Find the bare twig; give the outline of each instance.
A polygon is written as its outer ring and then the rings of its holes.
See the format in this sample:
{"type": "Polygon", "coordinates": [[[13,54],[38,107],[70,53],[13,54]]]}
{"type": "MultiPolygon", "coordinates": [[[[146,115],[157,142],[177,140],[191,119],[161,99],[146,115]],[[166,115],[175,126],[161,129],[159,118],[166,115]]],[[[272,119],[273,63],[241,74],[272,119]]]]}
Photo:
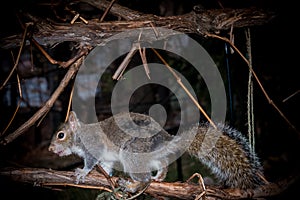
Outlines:
{"type": "Polygon", "coordinates": [[[86,54],[89,52],[84,51],[80,51],[80,53],[79,53],[72,58],[67,61],[68,62],[62,61],[58,61],[53,59],[43,48],[35,39],[31,38],[31,41],[41,52],[51,64],[56,64],[60,66],[61,67],[66,68],[68,67],[76,61],[81,57],[86,54]]]}
{"type": "Polygon", "coordinates": [[[146,57],[146,49],[141,47],[140,43],[139,43],[142,32],[139,34],[138,41],[139,42],[133,43],[132,47],[122,62],[119,66],[118,68],[112,77],[112,79],[117,80],[118,80],[122,77],[124,72],[132,58],[136,52],[138,50],[139,50],[140,56],[142,60],[145,71],[148,78],[150,79],[149,73],[150,75],[150,73],[146,57]]]}
{"type": "Polygon", "coordinates": [[[65,186],[63,187],[67,186],[80,188],[91,189],[104,190],[109,192],[113,192],[112,190],[106,187],[97,186],[87,185],[74,184],[70,183],[43,183],[44,186],[65,186]]]}
{"type": "Polygon", "coordinates": [[[151,79],[150,76],[150,72],[146,56],[146,49],[145,47],[141,48],[140,41],[142,35],[142,31],[141,31],[138,38],[138,45],[137,43],[139,52],[144,68],[145,72],[148,78],[151,79]]]}
{"type": "MultiPolygon", "coordinates": [[[[2,132],[1,134],[0,132],[0,137],[4,135],[7,130],[10,126],[14,119],[19,109],[23,96],[22,89],[21,87],[19,75],[17,73],[17,79],[18,87],[19,95],[20,99],[18,101],[17,106],[13,115],[9,122],[5,128],[2,132]]],[[[13,53],[12,52],[13,61],[14,59],[13,53]]],[[[15,64],[15,61],[14,62],[15,64]]]]}
{"type": "Polygon", "coordinates": [[[74,24],[77,19],[78,19],[80,15],[77,13],[71,21],[70,24],[74,24]]]}
{"type": "Polygon", "coordinates": [[[10,72],[8,76],[0,88],[1,91],[6,84],[12,75],[17,66],[19,62],[20,57],[24,46],[26,42],[25,42],[26,40],[28,27],[33,25],[33,23],[26,23],[25,25],[25,29],[23,35],[21,45],[19,49],[18,55],[16,60],[14,66],[10,72]]]}
{"type": "Polygon", "coordinates": [[[0,137],[4,135],[10,126],[16,115],[18,111],[22,100],[20,99],[19,98],[17,105],[17,106],[14,113],[13,112],[13,116],[11,118],[9,122],[5,128],[0,135],[0,137]]]}
{"type": "Polygon", "coordinates": [[[152,49],[154,52],[159,58],[172,74],[176,79],[178,83],[184,90],[191,99],[193,102],[205,117],[211,124],[216,130],[217,128],[217,127],[213,121],[210,118],[198,102],[188,90],[184,84],[182,83],[181,79],[174,71],[171,67],[164,59],[156,50],[152,48],[152,49]]]}
{"type": "Polygon", "coordinates": [[[110,3],[101,17],[99,21],[102,22],[103,21],[105,17],[108,13],[115,2],[117,0],[111,0],[111,2],[110,3]]]}
{"type": "Polygon", "coordinates": [[[87,20],[81,16],[80,15],[80,14],[75,11],[70,9],[70,8],[67,7],[64,9],[75,15],[71,21],[70,24],[74,24],[75,22],[78,18],[86,24],[88,24],[88,20],[87,20]]]}
{"type": "Polygon", "coordinates": [[[145,47],[141,48],[140,44],[139,46],[139,50],[140,56],[141,57],[145,72],[148,78],[151,79],[150,74],[149,66],[148,65],[146,55],[146,49],[145,47]]]}
{"type": "Polygon", "coordinates": [[[57,88],[48,100],[43,107],[42,107],[29,119],[16,130],[12,133],[5,137],[0,143],[5,145],[9,143],[15,139],[23,133],[30,127],[46,113],[51,109],[54,103],[65,88],[68,84],[69,82],[74,76],[78,70],[83,60],[83,55],[87,55],[88,52],[87,49],[84,49],[78,54],[82,56],[78,60],[72,64],[57,88]]]}
{"type": "Polygon", "coordinates": [[[156,38],[160,37],[159,36],[159,34],[156,28],[153,24],[154,23],[150,21],[149,23],[153,30],[155,34],[156,38]]]}
{"type": "Polygon", "coordinates": [[[284,103],[293,97],[297,94],[300,93],[300,90],[297,90],[297,91],[290,95],[282,101],[284,103]]]}
{"type": "Polygon", "coordinates": [[[126,68],[134,55],[138,49],[138,46],[135,42],[132,47],[122,62],[119,66],[118,68],[112,77],[115,80],[119,80],[122,76],[126,68]]]}
{"type": "Polygon", "coordinates": [[[206,34],[207,36],[219,39],[224,41],[228,43],[241,57],[246,63],[248,66],[253,76],[258,84],[260,88],[267,100],[269,104],[271,104],[280,115],[288,124],[291,128],[299,134],[300,134],[300,133],[296,128],[283,113],[273,101],[269,96],[266,91],[252,67],[248,60],[233,43],[228,39],[224,37],[218,35],[207,33],[206,34]]]}
{"type": "Polygon", "coordinates": [[[206,189],[203,178],[202,178],[201,174],[197,173],[195,173],[185,182],[191,182],[191,181],[194,177],[198,177],[198,183],[200,187],[200,189],[202,192],[198,195],[196,195],[198,196],[194,199],[197,200],[201,199],[206,200],[205,193],[206,193],[206,189]]]}
{"type": "Polygon", "coordinates": [[[72,100],[74,92],[74,87],[75,87],[73,83],[72,88],[69,99],[68,105],[67,112],[65,120],[66,123],[67,121],[67,120],[69,117],[69,115],[72,103],[72,100]]]}
{"type": "Polygon", "coordinates": [[[42,122],[48,113],[49,113],[50,109],[44,113],[40,118],[37,123],[36,127],[39,127],[42,122]]]}

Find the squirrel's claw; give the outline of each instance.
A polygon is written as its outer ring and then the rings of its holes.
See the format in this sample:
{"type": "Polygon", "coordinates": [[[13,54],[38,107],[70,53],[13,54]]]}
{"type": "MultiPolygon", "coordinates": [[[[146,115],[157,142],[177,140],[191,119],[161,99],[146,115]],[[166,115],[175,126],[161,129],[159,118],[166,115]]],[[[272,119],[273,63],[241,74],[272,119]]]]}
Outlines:
{"type": "Polygon", "coordinates": [[[85,181],[85,177],[88,173],[89,172],[85,170],[80,168],[77,168],[75,171],[76,180],[76,184],[80,183],[78,182],[83,182],[85,181]]]}

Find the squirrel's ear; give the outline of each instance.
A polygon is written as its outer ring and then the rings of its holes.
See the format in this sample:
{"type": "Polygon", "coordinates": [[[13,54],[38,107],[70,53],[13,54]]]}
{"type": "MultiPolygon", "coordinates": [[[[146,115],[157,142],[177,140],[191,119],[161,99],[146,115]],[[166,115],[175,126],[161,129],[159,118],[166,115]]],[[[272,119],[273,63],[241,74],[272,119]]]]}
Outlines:
{"type": "Polygon", "coordinates": [[[74,111],[71,111],[69,114],[68,122],[69,122],[71,130],[74,131],[80,127],[80,124],[76,114],[74,111]]]}

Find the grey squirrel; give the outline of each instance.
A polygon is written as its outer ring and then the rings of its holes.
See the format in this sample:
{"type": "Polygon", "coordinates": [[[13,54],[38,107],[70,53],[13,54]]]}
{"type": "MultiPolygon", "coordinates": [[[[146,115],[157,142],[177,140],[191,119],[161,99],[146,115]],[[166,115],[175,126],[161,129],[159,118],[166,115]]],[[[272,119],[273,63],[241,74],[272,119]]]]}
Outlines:
{"type": "MultiPolygon", "coordinates": [[[[75,112],[71,110],[68,120],[57,130],[52,139],[49,150],[61,156],[76,154],[84,160],[84,165],[83,169],[77,168],[75,172],[77,182],[84,181],[84,177],[93,169],[95,165],[100,164],[107,173],[111,175],[113,167],[124,170],[135,182],[143,184],[148,183],[152,180],[161,181],[165,179],[170,158],[177,155],[178,146],[183,146],[188,139],[184,135],[189,133],[191,129],[185,131],[177,136],[172,136],[161,127],[154,119],[147,115],[136,113],[122,113],[115,115],[97,123],[85,124],[78,119],[75,112]],[[127,132],[134,132],[136,124],[140,127],[139,132],[140,138],[127,132]],[[117,125],[116,120],[126,128],[127,134],[117,125]],[[132,121],[125,120],[130,117],[132,121]],[[152,175],[155,170],[156,174],[152,175]]],[[[247,140],[241,133],[234,129],[224,125],[217,125],[217,129],[211,128],[208,123],[202,123],[194,126],[193,129],[196,130],[196,135],[189,143],[187,150],[189,154],[198,158],[200,162],[209,167],[218,180],[227,187],[245,189],[250,188],[254,188],[264,183],[261,177],[263,173],[262,167],[258,157],[251,151],[247,140]],[[203,142],[204,140],[209,141],[215,141],[212,147],[209,142],[203,142]]],[[[135,192],[140,186],[132,188],[129,184],[125,186],[128,191],[135,192]]]]}

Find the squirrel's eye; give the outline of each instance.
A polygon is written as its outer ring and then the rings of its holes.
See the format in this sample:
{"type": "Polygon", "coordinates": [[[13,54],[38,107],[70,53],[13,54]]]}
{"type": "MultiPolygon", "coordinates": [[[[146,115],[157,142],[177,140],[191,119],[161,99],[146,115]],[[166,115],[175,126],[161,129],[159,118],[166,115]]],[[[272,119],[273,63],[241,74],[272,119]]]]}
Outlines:
{"type": "Polygon", "coordinates": [[[65,135],[65,133],[64,132],[60,132],[57,134],[57,138],[61,140],[62,139],[64,139],[65,135]]]}

